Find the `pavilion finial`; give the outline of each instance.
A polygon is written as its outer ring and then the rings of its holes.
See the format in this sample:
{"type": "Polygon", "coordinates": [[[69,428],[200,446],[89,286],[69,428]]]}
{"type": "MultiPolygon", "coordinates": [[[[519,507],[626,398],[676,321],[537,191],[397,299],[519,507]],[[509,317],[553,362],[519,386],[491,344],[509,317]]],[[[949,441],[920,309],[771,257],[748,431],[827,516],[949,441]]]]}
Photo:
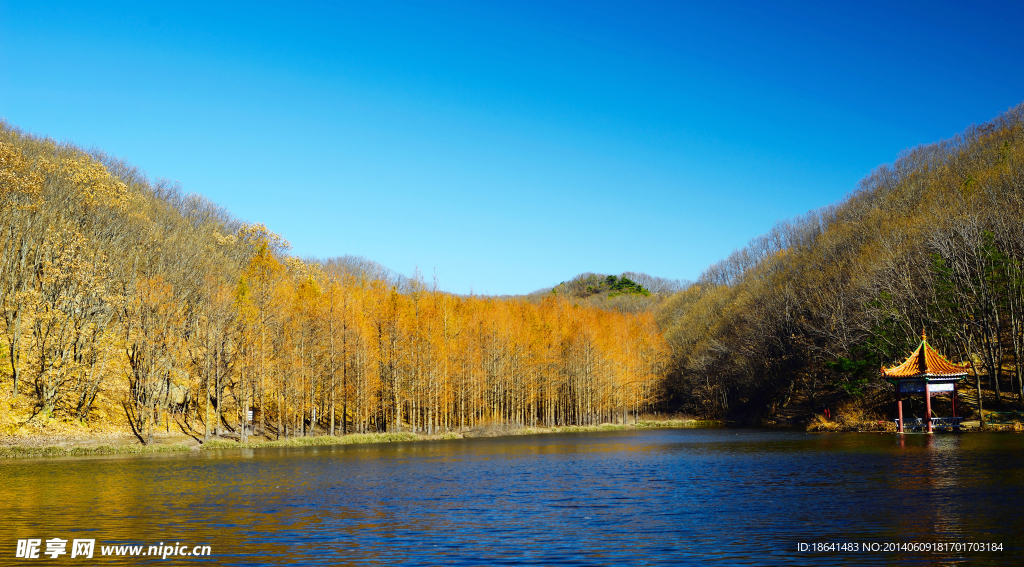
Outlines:
{"type": "Polygon", "coordinates": [[[925,328],[922,328],[922,333],[921,338],[922,336],[922,341],[926,341],[927,339],[925,328]]]}

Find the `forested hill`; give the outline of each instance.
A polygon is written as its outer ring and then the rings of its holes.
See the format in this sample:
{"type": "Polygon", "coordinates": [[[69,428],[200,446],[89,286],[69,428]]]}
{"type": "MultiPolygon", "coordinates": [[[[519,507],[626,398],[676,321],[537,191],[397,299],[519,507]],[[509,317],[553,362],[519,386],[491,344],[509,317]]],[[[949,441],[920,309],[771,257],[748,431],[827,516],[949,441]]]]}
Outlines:
{"type": "Polygon", "coordinates": [[[289,257],[287,243],[261,225],[243,223],[204,199],[149,180],[124,162],[26,134],[0,123],[0,435],[100,428],[131,430],[148,443],[155,429],[184,431],[193,436],[248,435],[240,425],[251,410],[257,435],[267,437],[376,431],[437,432],[493,425],[575,425],[624,420],[650,410],[659,401],[667,350],[652,314],[597,309],[550,294],[539,301],[447,294],[358,257],[312,260],[289,257]]]}
{"type": "Polygon", "coordinates": [[[608,275],[586,272],[550,288],[543,288],[528,295],[527,299],[538,302],[549,296],[562,298],[578,304],[601,309],[632,313],[646,312],[652,310],[663,300],[670,295],[686,288],[689,282],[658,277],[636,272],[626,272],[619,275],[608,275]]]}
{"type": "Polygon", "coordinates": [[[617,420],[657,407],[713,416],[766,417],[829,402],[886,399],[891,387],[879,380],[877,369],[907,355],[926,328],[931,342],[956,362],[969,362],[990,389],[992,403],[1019,402],[1023,390],[1017,364],[1024,355],[1024,106],[949,140],[913,149],[870,174],[845,201],[781,224],[709,269],[692,285],[637,274],[585,275],[521,298],[463,297],[442,293],[360,258],[304,260],[288,256],[286,242],[260,225],[243,224],[203,199],[151,181],[126,163],[0,126],[0,387],[0,431],[102,425],[131,427],[141,436],[173,422],[199,436],[237,432],[246,408],[253,409],[259,435],[303,435],[311,431],[433,431],[489,424],[585,424],[617,420]]]}
{"type": "Polygon", "coordinates": [[[878,367],[899,361],[914,348],[925,328],[930,341],[954,361],[969,362],[992,390],[992,403],[1020,397],[1022,385],[1016,368],[1024,352],[1024,106],[1018,106],[989,123],[970,128],[953,139],[908,150],[892,164],[875,169],[845,201],[781,224],[706,271],[694,285],[663,302],[657,315],[672,349],[673,404],[686,410],[721,415],[768,416],[782,412],[797,398],[815,408],[819,402],[866,399],[892,389],[878,378],[878,367]]]}

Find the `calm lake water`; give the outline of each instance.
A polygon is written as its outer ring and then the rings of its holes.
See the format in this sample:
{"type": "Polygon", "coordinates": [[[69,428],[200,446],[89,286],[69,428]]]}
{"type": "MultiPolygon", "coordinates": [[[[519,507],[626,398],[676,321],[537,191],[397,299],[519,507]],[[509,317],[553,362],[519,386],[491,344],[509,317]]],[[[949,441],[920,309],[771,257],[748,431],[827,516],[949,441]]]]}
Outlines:
{"type": "Polygon", "coordinates": [[[447,565],[543,564],[548,565],[690,564],[761,565],[1020,564],[1024,539],[1024,434],[911,435],[831,434],[735,429],[691,429],[569,434],[357,446],[194,452],[187,454],[0,461],[0,564],[135,564],[141,562],[240,565],[388,564],[447,565]],[[210,557],[130,558],[101,555],[103,545],[161,545],[210,545],[210,557]],[[50,539],[68,539],[67,553],[54,560],[15,560],[18,539],[50,539]],[[886,545],[940,544],[1001,544],[1003,551],[883,551],[886,545]],[[74,538],[96,539],[93,561],[69,557],[74,538]],[[858,544],[859,551],[799,551],[799,544],[858,544]]]}

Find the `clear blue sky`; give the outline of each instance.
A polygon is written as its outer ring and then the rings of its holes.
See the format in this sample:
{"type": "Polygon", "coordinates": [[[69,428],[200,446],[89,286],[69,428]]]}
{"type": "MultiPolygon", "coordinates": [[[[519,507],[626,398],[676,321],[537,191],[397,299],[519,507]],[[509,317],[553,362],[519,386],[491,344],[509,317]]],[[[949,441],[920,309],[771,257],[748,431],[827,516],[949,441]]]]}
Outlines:
{"type": "Polygon", "coordinates": [[[185,190],[200,193],[246,221],[264,223],[293,243],[293,253],[304,256],[362,255],[408,275],[417,267],[452,292],[526,293],[585,272],[641,271],[664,277],[694,279],[702,270],[778,222],[845,197],[872,168],[893,160],[901,150],[951,136],[973,123],[982,123],[1024,100],[1024,17],[1020,3],[948,2],[692,2],[466,2],[166,3],[0,2],[0,117],[25,130],[124,157],[153,177],[180,181],[185,190]]]}

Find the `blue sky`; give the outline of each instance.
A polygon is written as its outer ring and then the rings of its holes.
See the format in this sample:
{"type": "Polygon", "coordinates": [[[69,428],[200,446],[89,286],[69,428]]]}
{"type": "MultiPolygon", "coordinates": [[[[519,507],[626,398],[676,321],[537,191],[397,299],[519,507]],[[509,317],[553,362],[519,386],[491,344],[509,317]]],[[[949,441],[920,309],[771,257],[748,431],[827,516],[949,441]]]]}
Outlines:
{"type": "Polygon", "coordinates": [[[248,222],[261,222],[290,241],[297,256],[362,255],[408,275],[416,268],[454,293],[523,294],[585,272],[640,271],[663,277],[689,279],[779,221],[839,200],[876,166],[892,161],[904,149],[948,137],[1024,101],[1021,3],[865,2],[514,2],[116,3],[0,2],[0,116],[21,129],[125,157],[153,178],[176,180],[248,222]]]}

